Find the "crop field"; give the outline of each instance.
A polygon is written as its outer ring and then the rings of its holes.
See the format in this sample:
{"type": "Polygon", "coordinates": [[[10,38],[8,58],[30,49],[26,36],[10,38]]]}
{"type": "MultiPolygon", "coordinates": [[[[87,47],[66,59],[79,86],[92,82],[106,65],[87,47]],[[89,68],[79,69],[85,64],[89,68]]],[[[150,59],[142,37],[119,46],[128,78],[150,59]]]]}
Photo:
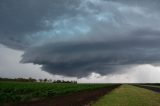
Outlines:
{"type": "Polygon", "coordinates": [[[12,106],[45,106],[43,105],[50,106],[83,106],[87,104],[87,106],[140,106],[160,106],[160,93],[155,90],[148,88],[155,88],[159,90],[160,90],[160,86],[159,85],[149,84],[127,85],[129,84],[80,84],[54,83],[50,83],[28,82],[17,82],[1,81],[0,84],[0,105],[12,106]]]}
{"type": "Polygon", "coordinates": [[[59,84],[45,83],[41,83],[33,82],[35,83],[29,82],[0,82],[0,102],[3,103],[10,102],[14,102],[27,101],[32,100],[37,98],[52,97],[60,95],[64,95],[64,94],[76,92],[86,90],[91,90],[99,88],[102,88],[108,86],[108,87],[112,85],[110,84],[59,84]]]}

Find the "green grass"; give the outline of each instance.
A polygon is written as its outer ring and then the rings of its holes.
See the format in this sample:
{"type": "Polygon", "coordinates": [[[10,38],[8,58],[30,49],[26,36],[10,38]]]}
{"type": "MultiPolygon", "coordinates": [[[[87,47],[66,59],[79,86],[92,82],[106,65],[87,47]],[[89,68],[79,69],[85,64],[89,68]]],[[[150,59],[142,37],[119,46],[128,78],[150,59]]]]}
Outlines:
{"type": "Polygon", "coordinates": [[[160,86],[158,85],[140,85],[142,86],[146,86],[151,87],[160,88],[160,86]]]}
{"type": "Polygon", "coordinates": [[[94,106],[160,106],[160,94],[155,92],[153,92],[149,90],[137,87],[130,85],[122,85],[121,87],[117,88],[109,94],[106,95],[99,100],[92,105],[94,106]]]}
{"type": "Polygon", "coordinates": [[[38,99],[46,97],[51,97],[59,95],[63,95],[63,94],[75,92],[85,90],[87,90],[99,88],[106,86],[111,86],[111,84],[78,84],[61,84],[43,83],[39,83],[21,82],[0,82],[0,103],[9,102],[30,101],[28,100],[34,99],[38,99]]]}

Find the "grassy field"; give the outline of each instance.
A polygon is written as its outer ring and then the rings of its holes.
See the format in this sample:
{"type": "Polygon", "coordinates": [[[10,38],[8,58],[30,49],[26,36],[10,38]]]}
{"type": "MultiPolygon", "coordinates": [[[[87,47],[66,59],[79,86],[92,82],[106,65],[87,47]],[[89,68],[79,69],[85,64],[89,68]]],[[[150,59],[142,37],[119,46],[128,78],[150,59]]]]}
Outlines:
{"type": "Polygon", "coordinates": [[[153,92],[149,90],[137,87],[130,85],[122,85],[121,87],[117,88],[109,94],[108,94],[93,104],[93,106],[160,106],[160,94],[155,92],[153,92]]]}
{"type": "Polygon", "coordinates": [[[34,99],[48,97],[52,97],[58,95],[62,95],[68,93],[80,91],[84,90],[88,90],[92,89],[101,88],[107,86],[111,86],[111,84],[61,84],[43,83],[39,83],[21,82],[0,82],[0,103],[9,102],[30,101],[28,100],[34,99]]]}
{"type": "Polygon", "coordinates": [[[160,88],[160,86],[158,85],[140,85],[143,86],[147,86],[151,87],[160,88]]]}

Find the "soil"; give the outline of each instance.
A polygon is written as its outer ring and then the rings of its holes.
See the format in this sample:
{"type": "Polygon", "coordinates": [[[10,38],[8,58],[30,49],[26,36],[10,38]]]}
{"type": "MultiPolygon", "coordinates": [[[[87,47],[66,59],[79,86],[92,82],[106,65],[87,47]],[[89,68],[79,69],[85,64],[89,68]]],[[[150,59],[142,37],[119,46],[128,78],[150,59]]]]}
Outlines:
{"type": "Polygon", "coordinates": [[[111,87],[100,88],[95,90],[90,90],[77,92],[69,94],[68,94],[62,96],[58,96],[53,98],[40,100],[27,102],[20,103],[12,105],[11,104],[8,106],[90,106],[91,104],[92,103],[98,99],[111,91],[115,88],[116,88],[121,85],[115,85],[111,87]]]}

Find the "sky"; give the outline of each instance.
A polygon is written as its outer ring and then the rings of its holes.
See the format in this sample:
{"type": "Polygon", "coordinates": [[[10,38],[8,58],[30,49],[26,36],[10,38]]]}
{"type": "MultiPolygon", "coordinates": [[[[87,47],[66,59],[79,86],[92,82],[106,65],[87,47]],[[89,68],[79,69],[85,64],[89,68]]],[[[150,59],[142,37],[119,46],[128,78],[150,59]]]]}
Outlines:
{"type": "Polygon", "coordinates": [[[57,79],[74,80],[78,80],[78,82],[85,82],[89,83],[100,82],[156,82],[160,82],[160,60],[160,14],[159,10],[160,0],[133,0],[135,1],[127,0],[13,0],[15,1],[7,0],[0,0],[0,77],[16,78],[20,77],[29,78],[27,77],[40,78],[57,79]]]}

